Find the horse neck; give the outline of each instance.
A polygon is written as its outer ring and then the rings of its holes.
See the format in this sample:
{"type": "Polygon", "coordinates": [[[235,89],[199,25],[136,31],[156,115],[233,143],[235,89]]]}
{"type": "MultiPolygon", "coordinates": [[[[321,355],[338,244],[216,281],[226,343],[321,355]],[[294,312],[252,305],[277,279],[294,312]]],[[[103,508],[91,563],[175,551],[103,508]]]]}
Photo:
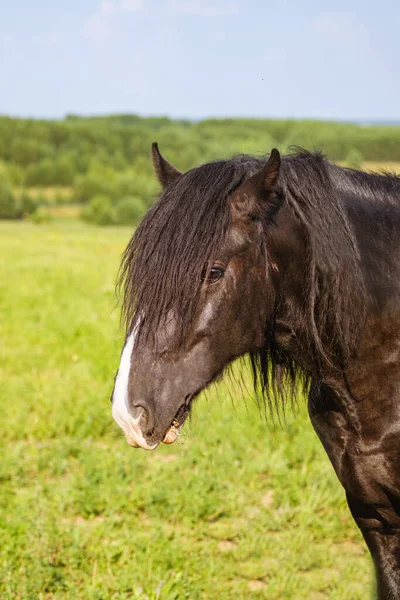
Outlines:
{"type": "Polygon", "coordinates": [[[371,305],[383,307],[394,302],[399,303],[400,289],[400,245],[398,241],[400,237],[400,177],[376,174],[371,174],[345,169],[331,165],[332,180],[336,190],[340,197],[344,208],[354,233],[360,256],[360,260],[367,293],[371,305]]]}
{"type": "MultiPolygon", "coordinates": [[[[359,259],[349,267],[348,257],[345,251],[341,257],[343,271],[347,273],[341,284],[341,291],[348,296],[347,307],[343,319],[351,319],[351,327],[363,327],[364,316],[383,310],[386,306],[400,308],[400,199],[400,179],[378,175],[374,176],[342,169],[331,165],[331,182],[348,225],[353,234],[359,259]]],[[[309,247],[305,230],[288,205],[282,208],[276,220],[276,228],[271,229],[269,237],[271,259],[277,264],[279,275],[277,289],[276,340],[292,359],[310,371],[316,356],[313,333],[310,329],[310,306],[307,294],[310,288],[309,271],[309,247]]],[[[321,285],[317,293],[330,293],[329,285],[330,279],[321,273],[321,285]]],[[[333,324],[333,329],[328,326],[322,335],[328,341],[337,326],[333,324]]],[[[322,257],[319,264],[322,271],[329,263],[329,257],[322,257]]],[[[335,304],[328,304],[327,318],[335,314],[335,304]]]]}

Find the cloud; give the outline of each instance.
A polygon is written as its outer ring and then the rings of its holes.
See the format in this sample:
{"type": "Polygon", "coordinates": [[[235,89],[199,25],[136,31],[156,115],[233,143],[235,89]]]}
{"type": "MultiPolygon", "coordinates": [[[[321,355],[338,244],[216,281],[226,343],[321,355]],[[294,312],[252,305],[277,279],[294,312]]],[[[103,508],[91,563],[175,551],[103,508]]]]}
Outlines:
{"type": "Polygon", "coordinates": [[[210,17],[234,15],[239,15],[239,10],[237,5],[231,3],[215,4],[206,4],[202,2],[194,0],[184,0],[170,3],[169,7],[170,11],[176,14],[186,16],[197,16],[210,17]]]}
{"type": "Polygon", "coordinates": [[[143,0],[120,0],[117,2],[113,2],[110,0],[102,0],[98,6],[97,13],[89,18],[84,27],[84,37],[92,41],[100,42],[108,40],[112,37],[113,31],[113,21],[116,16],[125,13],[132,13],[144,9],[143,0]]]}

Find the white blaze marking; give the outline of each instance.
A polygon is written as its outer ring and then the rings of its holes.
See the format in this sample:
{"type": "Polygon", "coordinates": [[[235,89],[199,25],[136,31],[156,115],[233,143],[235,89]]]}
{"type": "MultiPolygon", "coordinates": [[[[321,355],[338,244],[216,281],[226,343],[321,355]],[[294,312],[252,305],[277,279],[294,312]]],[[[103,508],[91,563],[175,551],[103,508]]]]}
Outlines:
{"type": "Polygon", "coordinates": [[[150,446],[144,438],[139,425],[140,416],[136,419],[128,412],[128,395],[130,372],[132,354],[139,324],[137,325],[129,337],[124,347],[121,357],[120,364],[115,382],[112,406],[112,416],[124,432],[129,444],[135,446],[139,446],[149,450],[155,448],[157,444],[150,446]]]}
{"type": "Polygon", "coordinates": [[[128,421],[130,416],[127,409],[129,378],[132,352],[136,334],[136,332],[133,332],[128,339],[123,350],[117,375],[113,395],[113,405],[112,412],[115,419],[119,422],[119,418],[123,421],[128,421]]]}

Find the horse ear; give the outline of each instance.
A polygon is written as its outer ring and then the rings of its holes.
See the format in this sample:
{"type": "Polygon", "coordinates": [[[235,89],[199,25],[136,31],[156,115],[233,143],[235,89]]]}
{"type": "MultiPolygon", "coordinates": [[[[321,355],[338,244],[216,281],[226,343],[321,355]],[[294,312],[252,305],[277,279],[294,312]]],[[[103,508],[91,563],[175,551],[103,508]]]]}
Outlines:
{"type": "Polygon", "coordinates": [[[179,178],[183,174],[170,164],[161,154],[158,147],[158,143],[152,143],[152,160],[155,171],[158,179],[163,188],[167,187],[170,184],[179,178]]]}
{"type": "Polygon", "coordinates": [[[279,176],[281,164],[281,157],[279,152],[275,147],[271,152],[268,160],[265,166],[263,167],[246,182],[256,190],[257,195],[263,196],[263,194],[274,191],[276,188],[279,176]]]}
{"type": "Polygon", "coordinates": [[[274,207],[274,212],[279,209],[280,205],[276,202],[276,196],[275,192],[277,191],[281,164],[281,157],[278,149],[273,149],[266,164],[240,186],[234,195],[232,205],[235,214],[240,218],[248,218],[249,215],[255,216],[264,214],[266,206],[271,201],[274,207]]]}

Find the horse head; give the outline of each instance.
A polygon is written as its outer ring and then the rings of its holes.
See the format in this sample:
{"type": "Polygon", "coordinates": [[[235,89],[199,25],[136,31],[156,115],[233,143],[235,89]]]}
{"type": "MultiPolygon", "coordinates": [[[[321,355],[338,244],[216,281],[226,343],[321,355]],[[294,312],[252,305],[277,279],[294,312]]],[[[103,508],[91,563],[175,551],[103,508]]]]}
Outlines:
{"type": "Polygon", "coordinates": [[[255,161],[250,165],[244,161],[217,161],[182,174],[162,157],[157,146],[153,144],[153,163],[163,191],[159,200],[146,216],[133,236],[124,256],[123,277],[125,287],[124,308],[127,319],[127,335],[113,392],[113,416],[125,433],[129,444],[153,450],[161,441],[168,443],[174,441],[188,414],[194,398],[223,372],[234,359],[248,353],[254,353],[263,347],[267,322],[275,307],[276,291],[274,283],[278,267],[270,257],[265,232],[272,224],[282,203],[279,181],[281,161],[278,150],[272,151],[267,162],[255,161]]]}

